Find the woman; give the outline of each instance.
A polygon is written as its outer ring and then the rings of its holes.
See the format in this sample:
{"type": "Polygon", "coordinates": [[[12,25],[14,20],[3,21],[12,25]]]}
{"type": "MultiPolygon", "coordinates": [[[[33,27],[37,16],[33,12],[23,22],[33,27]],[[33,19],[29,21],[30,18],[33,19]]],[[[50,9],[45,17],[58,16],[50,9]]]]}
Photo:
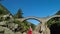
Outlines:
{"type": "Polygon", "coordinates": [[[32,34],[32,30],[31,25],[28,30],[28,34],[32,34]]]}

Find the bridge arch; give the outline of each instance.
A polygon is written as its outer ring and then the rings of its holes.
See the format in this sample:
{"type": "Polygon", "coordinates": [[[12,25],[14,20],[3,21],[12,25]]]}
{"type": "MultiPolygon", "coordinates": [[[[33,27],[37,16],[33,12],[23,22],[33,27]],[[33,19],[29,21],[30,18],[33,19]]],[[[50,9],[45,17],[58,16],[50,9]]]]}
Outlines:
{"type": "Polygon", "coordinates": [[[54,18],[60,18],[60,15],[53,15],[55,16],[51,16],[46,19],[46,23],[45,23],[48,27],[47,23],[48,21],[54,18]]]}
{"type": "Polygon", "coordinates": [[[40,19],[40,18],[33,16],[28,16],[30,17],[23,18],[22,22],[26,20],[33,19],[39,21],[41,24],[42,22],[40,19]]]}
{"type": "MultiPolygon", "coordinates": [[[[53,34],[55,30],[57,31],[57,29],[55,29],[54,31],[54,27],[57,27],[59,29],[60,26],[57,26],[58,22],[55,22],[54,23],[54,19],[57,20],[54,18],[58,18],[59,20],[60,16],[60,15],[53,15],[55,16],[51,16],[45,20],[47,20],[46,24],[47,25],[47,29],[48,27],[50,31],[47,32],[51,32],[48,34],[53,34]],[[50,28],[47,24],[50,23],[50,28]],[[51,23],[47,21],[51,21],[50,20],[53,21],[53,22],[51,22],[51,23]],[[53,20],[51,20],[52,18],[53,20]]],[[[56,32],[54,33],[56,34],[56,32]]],[[[58,31],[58,33],[59,33],[59,32],[58,31]]]]}
{"type": "Polygon", "coordinates": [[[47,17],[46,21],[47,19],[47,23],[50,19],[57,17],[60,17],[60,15],[56,15],[48,17],[47,17]]]}
{"type": "Polygon", "coordinates": [[[35,28],[34,31],[38,31],[38,33],[40,29],[41,30],[42,18],[37,17],[33,16],[28,16],[30,17],[23,18],[22,22],[26,21],[27,20],[32,19],[37,21],[40,22],[35,28]]]}

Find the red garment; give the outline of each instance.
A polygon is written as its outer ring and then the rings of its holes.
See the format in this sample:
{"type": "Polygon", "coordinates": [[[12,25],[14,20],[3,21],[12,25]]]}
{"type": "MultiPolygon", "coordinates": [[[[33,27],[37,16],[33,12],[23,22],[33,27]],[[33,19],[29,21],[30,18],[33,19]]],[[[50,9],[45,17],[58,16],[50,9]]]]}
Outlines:
{"type": "Polygon", "coordinates": [[[32,34],[32,28],[30,28],[29,27],[28,34],[32,34]]]}

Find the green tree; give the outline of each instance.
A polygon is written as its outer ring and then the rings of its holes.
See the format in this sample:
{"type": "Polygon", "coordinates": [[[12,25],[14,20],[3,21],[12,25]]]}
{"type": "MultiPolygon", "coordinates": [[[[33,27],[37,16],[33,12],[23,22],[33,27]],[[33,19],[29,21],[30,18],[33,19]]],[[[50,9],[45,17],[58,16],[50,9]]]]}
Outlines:
{"type": "Polygon", "coordinates": [[[20,8],[15,16],[15,18],[23,18],[22,14],[23,14],[21,9],[20,8]]]}

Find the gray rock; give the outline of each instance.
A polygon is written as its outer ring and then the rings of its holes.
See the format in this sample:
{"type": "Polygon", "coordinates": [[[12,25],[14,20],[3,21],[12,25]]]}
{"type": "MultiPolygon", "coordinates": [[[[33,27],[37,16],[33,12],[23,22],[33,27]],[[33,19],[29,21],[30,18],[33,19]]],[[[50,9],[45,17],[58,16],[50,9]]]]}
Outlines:
{"type": "Polygon", "coordinates": [[[17,32],[14,34],[23,34],[21,32],[17,32]]]}

